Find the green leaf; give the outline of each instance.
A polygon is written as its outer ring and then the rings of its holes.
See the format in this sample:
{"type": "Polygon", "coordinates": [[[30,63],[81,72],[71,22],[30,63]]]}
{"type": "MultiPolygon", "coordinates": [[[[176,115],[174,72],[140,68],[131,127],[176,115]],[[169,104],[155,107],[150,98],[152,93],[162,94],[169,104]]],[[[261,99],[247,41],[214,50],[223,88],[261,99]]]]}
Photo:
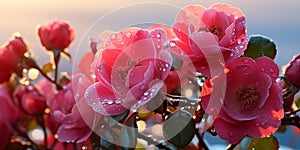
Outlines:
{"type": "Polygon", "coordinates": [[[195,134],[194,127],[194,122],[190,113],[184,110],[178,110],[167,119],[163,126],[163,133],[166,138],[171,143],[176,146],[180,148],[183,148],[190,143],[195,134]]]}
{"type": "Polygon", "coordinates": [[[249,145],[247,149],[250,150],[261,150],[259,149],[268,150],[275,150],[279,148],[279,144],[276,138],[272,135],[264,138],[254,138],[251,140],[249,145]]]}
{"type": "Polygon", "coordinates": [[[53,66],[51,62],[47,62],[49,63],[44,64],[42,67],[43,72],[48,73],[53,71],[53,66]]]}
{"type": "Polygon", "coordinates": [[[171,54],[173,60],[172,63],[172,70],[180,70],[183,64],[183,61],[179,59],[173,54],[171,54]]]}
{"type": "Polygon", "coordinates": [[[244,52],[244,56],[253,58],[254,59],[264,56],[266,56],[272,59],[274,59],[276,55],[277,52],[275,43],[269,38],[261,35],[252,35],[248,44],[246,51],[244,52]]]}
{"type": "Polygon", "coordinates": [[[121,114],[117,115],[111,116],[107,119],[109,119],[108,123],[109,121],[109,126],[111,127],[120,121],[124,120],[126,118],[130,111],[128,110],[127,110],[121,114]]]}
{"type": "Polygon", "coordinates": [[[116,149],[116,145],[108,141],[114,141],[114,138],[110,130],[103,129],[105,130],[102,130],[101,134],[100,145],[101,149],[105,150],[116,149]]]}
{"type": "Polygon", "coordinates": [[[122,127],[121,129],[120,136],[120,140],[119,138],[120,144],[120,146],[124,147],[121,149],[131,149],[136,147],[137,141],[137,128],[136,119],[137,113],[135,113],[130,116],[122,127]]]}

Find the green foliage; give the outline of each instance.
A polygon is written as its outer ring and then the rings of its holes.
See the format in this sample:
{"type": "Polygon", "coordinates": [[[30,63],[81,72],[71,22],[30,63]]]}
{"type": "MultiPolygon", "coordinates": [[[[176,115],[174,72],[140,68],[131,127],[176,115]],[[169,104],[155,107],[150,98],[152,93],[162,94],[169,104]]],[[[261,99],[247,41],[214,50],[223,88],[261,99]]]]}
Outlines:
{"type": "Polygon", "coordinates": [[[180,148],[183,148],[190,143],[195,134],[194,131],[194,122],[190,113],[184,110],[178,110],[167,119],[163,126],[163,132],[164,136],[168,139],[169,142],[176,146],[180,148]]]}
{"type": "Polygon", "coordinates": [[[272,135],[264,138],[254,138],[251,140],[249,145],[247,149],[250,150],[275,150],[279,148],[279,144],[277,138],[272,135]]]}
{"type": "Polygon", "coordinates": [[[276,55],[277,52],[275,43],[269,38],[264,36],[258,35],[252,35],[248,44],[246,51],[244,52],[244,56],[253,58],[254,59],[264,56],[266,56],[272,59],[274,59],[276,55]]]}

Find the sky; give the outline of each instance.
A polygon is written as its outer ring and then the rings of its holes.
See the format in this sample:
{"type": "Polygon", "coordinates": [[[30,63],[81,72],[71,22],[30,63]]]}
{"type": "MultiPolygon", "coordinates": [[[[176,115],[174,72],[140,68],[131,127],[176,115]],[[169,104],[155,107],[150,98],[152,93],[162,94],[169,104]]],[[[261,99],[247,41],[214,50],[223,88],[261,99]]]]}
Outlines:
{"type": "MultiPolygon", "coordinates": [[[[79,59],[84,52],[88,51],[88,39],[92,37],[96,38],[99,33],[103,30],[111,28],[114,30],[120,30],[129,26],[145,22],[153,22],[158,21],[168,25],[172,25],[176,13],[180,7],[189,4],[200,4],[207,7],[214,3],[228,3],[240,8],[246,16],[246,22],[248,34],[260,34],[269,37],[276,42],[278,51],[277,57],[275,60],[278,65],[281,66],[288,63],[293,56],[300,53],[300,20],[297,16],[300,12],[299,6],[300,2],[297,0],[263,0],[230,0],[192,0],[188,1],[180,0],[153,0],[149,1],[125,0],[112,0],[108,1],[100,0],[87,0],[83,1],[65,0],[46,0],[42,1],[38,0],[0,0],[0,43],[3,43],[9,39],[14,32],[20,32],[27,42],[32,51],[36,53],[41,63],[50,58],[42,47],[37,36],[36,27],[39,24],[44,24],[56,18],[67,20],[75,30],[75,38],[70,47],[69,51],[73,56],[74,60],[79,59]],[[152,5],[148,3],[157,3],[152,5]]],[[[62,62],[67,64],[62,66],[67,71],[72,65],[66,62],[62,62]]]]}

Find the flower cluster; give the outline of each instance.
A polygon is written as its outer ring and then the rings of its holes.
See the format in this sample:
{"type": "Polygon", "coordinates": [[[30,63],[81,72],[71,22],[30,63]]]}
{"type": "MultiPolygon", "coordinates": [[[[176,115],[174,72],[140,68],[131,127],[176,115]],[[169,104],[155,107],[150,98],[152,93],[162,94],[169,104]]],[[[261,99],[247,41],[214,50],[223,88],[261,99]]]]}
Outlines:
{"type": "Polygon", "coordinates": [[[53,60],[40,67],[36,62],[31,51],[21,36],[17,34],[0,48],[0,114],[5,114],[0,116],[0,150],[5,149],[109,149],[145,147],[154,146],[165,149],[189,148],[202,149],[208,148],[203,139],[204,134],[216,135],[229,142],[231,150],[246,137],[251,137],[249,148],[258,148],[256,143],[268,142],[277,149],[279,145],[274,134],[280,126],[293,125],[300,128],[299,106],[295,104],[294,98],[300,87],[300,55],[296,56],[284,69],[283,75],[279,76],[280,71],[274,60],[277,50],[274,42],[267,37],[255,35],[251,36],[246,33],[245,14],[239,9],[227,4],[214,4],[208,8],[198,5],[184,6],[178,13],[172,26],[157,24],[145,28],[135,27],[126,28],[116,32],[106,31],[100,34],[99,39],[91,39],[90,44],[90,51],[82,57],[77,65],[78,69],[60,73],[58,69],[61,56],[72,58],[66,50],[75,38],[74,29],[66,22],[62,20],[54,20],[47,24],[38,26],[38,36],[43,47],[53,55],[53,60]]]}

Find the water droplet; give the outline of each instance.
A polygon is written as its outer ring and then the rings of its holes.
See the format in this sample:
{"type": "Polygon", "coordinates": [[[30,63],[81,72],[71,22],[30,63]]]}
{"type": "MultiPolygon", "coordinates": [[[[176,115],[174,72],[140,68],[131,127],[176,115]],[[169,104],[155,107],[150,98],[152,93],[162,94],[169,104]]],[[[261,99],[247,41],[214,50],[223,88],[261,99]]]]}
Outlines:
{"type": "Polygon", "coordinates": [[[240,45],[240,48],[244,48],[244,45],[240,45]]]}
{"type": "Polygon", "coordinates": [[[134,73],[132,73],[131,72],[130,77],[134,77],[134,73]]]}
{"type": "Polygon", "coordinates": [[[161,71],[165,72],[166,70],[166,68],[162,68],[164,69],[161,71]]]}
{"type": "Polygon", "coordinates": [[[246,59],[242,62],[247,63],[250,61],[247,59],[246,59]]]}
{"type": "Polygon", "coordinates": [[[162,47],[159,45],[157,45],[157,48],[160,49],[162,47]]]}
{"type": "Polygon", "coordinates": [[[111,105],[111,104],[115,103],[111,100],[107,100],[107,104],[111,105]]]}
{"type": "Polygon", "coordinates": [[[152,90],[151,88],[151,92],[155,92],[157,90],[153,88],[152,90]]]}
{"type": "Polygon", "coordinates": [[[239,44],[241,44],[241,40],[239,38],[238,43],[239,44]]]}
{"type": "Polygon", "coordinates": [[[145,92],[144,95],[145,96],[149,95],[149,93],[147,92],[145,92]]]}
{"type": "Polygon", "coordinates": [[[176,45],[177,44],[173,41],[170,41],[169,46],[171,47],[175,47],[176,45]]]}
{"type": "Polygon", "coordinates": [[[147,100],[147,97],[143,97],[143,100],[147,100]]]}
{"type": "Polygon", "coordinates": [[[162,69],[163,68],[159,67],[159,71],[162,71],[162,69]]]}
{"type": "Polygon", "coordinates": [[[233,57],[234,55],[234,53],[231,53],[230,56],[233,57]]]}
{"type": "Polygon", "coordinates": [[[116,35],[114,34],[113,35],[112,33],[111,38],[113,41],[116,37],[116,35]]]}
{"type": "Polygon", "coordinates": [[[131,36],[131,33],[129,32],[128,32],[124,35],[128,38],[132,37],[131,36]]]}
{"type": "Polygon", "coordinates": [[[119,104],[123,101],[120,99],[119,99],[115,100],[116,105],[117,104],[119,104]]]}
{"type": "Polygon", "coordinates": [[[166,67],[169,67],[169,64],[165,64],[166,67]]]}
{"type": "Polygon", "coordinates": [[[120,45],[124,45],[124,44],[123,40],[121,43],[120,41],[120,45]]]}
{"type": "Polygon", "coordinates": [[[157,33],[156,37],[159,38],[161,37],[161,34],[159,33],[157,33]]]}

